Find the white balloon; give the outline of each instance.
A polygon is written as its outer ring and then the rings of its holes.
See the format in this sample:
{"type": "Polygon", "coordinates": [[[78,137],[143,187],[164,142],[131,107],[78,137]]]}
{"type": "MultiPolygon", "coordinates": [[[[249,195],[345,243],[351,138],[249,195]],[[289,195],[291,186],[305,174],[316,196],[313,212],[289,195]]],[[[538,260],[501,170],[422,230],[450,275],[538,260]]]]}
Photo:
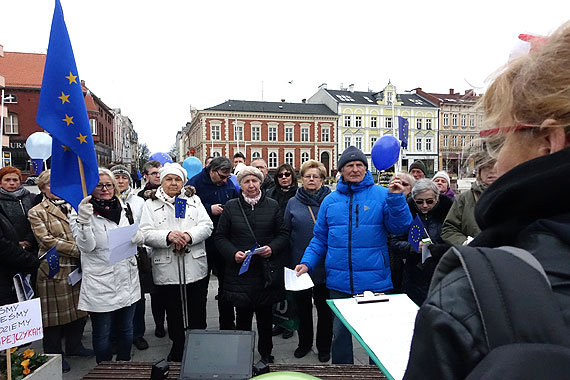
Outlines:
{"type": "Polygon", "coordinates": [[[36,132],[31,134],[26,141],[26,145],[25,147],[28,154],[32,159],[40,159],[47,160],[51,156],[52,146],[52,138],[49,134],[42,132],[36,132]]]}

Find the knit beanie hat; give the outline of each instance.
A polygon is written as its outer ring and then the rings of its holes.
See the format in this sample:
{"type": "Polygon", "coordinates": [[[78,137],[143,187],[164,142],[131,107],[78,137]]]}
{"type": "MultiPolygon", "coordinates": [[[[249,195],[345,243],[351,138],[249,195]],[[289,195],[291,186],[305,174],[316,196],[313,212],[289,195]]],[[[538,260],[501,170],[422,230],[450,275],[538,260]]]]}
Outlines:
{"type": "Polygon", "coordinates": [[[344,165],[345,165],[349,162],[354,161],[360,161],[364,164],[367,169],[368,167],[368,162],[366,157],[362,151],[357,148],[353,146],[350,146],[344,150],[338,162],[337,169],[340,171],[344,165]]]}
{"type": "Polygon", "coordinates": [[[121,165],[116,165],[112,167],[111,167],[110,171],[114,174],[112,175],[122,175],[127,177],[129,181],[129,185],[132,186],[132,178],[128,170],[125,166],[121,165]]]}
{"type": "Polygon", "coordinates": [[[448,174],[444,171],[439,171],[433,176],[432,181],[433,181],[437,178],[442,178],[446,180],[449,186],[450,184],[450,178],[448,174]]]}
{"type": "Polygon", "coordinates": [[[426,170],[425,164],[420,160],[415,160],[410,166],[408,171],[411,172],[412,169],[417,169],[421,170],[424,174],[425,175],[427,175],[426,170]]]}
{"type": "Polygon", "coordinates": [[[242,185],[241,184],[241,182],[246,176],[250,175],[254,175],[259,179],[260,183],[263,183],[264,177],[263,173],[258,169],[254,167],[250,166],[246,166],[242,168],[241,168],[238,174],[237,173],[237,178],[238,184],[242,185]]]}
{"type": "Polygon", "coordinates": [[[160,178],[161,183],[165,176],[169,174],[173,174],[179,176],[182,180],[185,185],[187,181],[187,174],[186,169],[183,168],[180,164],[176,163],[167,163],[159,170],[160,178]]]}

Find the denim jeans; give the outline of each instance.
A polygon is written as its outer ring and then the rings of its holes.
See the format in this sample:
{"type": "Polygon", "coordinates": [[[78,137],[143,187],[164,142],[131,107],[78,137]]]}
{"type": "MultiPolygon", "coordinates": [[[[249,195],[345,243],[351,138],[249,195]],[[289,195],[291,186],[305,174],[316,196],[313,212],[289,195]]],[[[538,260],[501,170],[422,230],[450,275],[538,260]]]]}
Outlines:
{"type": "Polygon", "coordinates": [[[112,326],[114,326],[117,336],[117,352],[116,361],[129,361],[131,358],[131,349],[133,338],[133,320],[136,304],[109,312],[101,312],[103,313],[91,312],[90,314],[92,325],[92,341],[97,363],[112,360],[111,335],[112,326]]]}
{"type": "Polygon", "coordinates": [[[142,293],[141,299],[135,303],[135,309],[133,323],[133,338],[139,338],[144,336],[145,332],[145,306],[146,308],[145,301],[145,297],[142,293]]]}
{"type": "MultiPolygon", "coordinates": [[[[340,319],[335,314],[333,324],[333,334],[331,354],[332,359],[331,364],[354,364],[353,351],[352,336],[349,330],[344,325],[340,319]]],[[[352,295],[330,289],[330,298],[335,299],[350,298],[352,295]]]]}

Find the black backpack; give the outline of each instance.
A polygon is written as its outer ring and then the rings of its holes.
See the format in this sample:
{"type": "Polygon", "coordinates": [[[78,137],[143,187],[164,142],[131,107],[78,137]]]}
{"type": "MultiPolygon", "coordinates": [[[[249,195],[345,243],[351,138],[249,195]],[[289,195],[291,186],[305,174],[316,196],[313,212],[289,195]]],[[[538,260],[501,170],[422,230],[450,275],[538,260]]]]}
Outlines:
{"type": "Polygon", "coordinates": [[[432,281],[432,287],[456,267],[462,266],[467,275],[482,321],[489,352],[473,369],[465,379],[469,380],[502,379],[570,379],[570,331],[565,325],[561,311],[556,301],[548,279],[538,260],[527,251],[513,247],[486,248],[462,246],[451,248],[442,259],[435,272],[432,281]]]}

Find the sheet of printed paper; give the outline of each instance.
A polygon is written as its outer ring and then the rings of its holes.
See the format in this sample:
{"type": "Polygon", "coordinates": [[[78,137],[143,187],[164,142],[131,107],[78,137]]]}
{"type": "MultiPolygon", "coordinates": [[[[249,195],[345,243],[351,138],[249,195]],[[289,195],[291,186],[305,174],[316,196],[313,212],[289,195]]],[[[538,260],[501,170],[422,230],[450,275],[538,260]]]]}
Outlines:
{"type": "Polygon", "coordinates": [[[108,264],[111,265],[137,254],[137,246],[131,242],[132,239],[135,235],[138,229],[138,223],[134,223],[134,224],[127,226],[109,230],[107,231],[109,243],[109,259],[108,264]]]}
{"type": "Polygon", "coordinates": [[[4,350],[38,340],[43,338],[42,318],[39,298],[35,298],[30,300],[22,302],[4,305],[0,306],[0,350],[4,350]]]}
{"type": "Polygon", "coordinates": [[[389,302],[358,304],[355,299],[335,299],[334,304],[346,321],[358,334],[394,379],[402,379],[407,365],[418,307],[404,294],[382,296],[389,298],[389,302]]]}
{"type": "Polygon", "coordinates": [[[285,284],[285,289],[291,291],[298,291],[307,289],[312,288],[314,284],[311,278],[307,272],[297,277],[297,272],[288,268],[284,268],[285,284]]]}

